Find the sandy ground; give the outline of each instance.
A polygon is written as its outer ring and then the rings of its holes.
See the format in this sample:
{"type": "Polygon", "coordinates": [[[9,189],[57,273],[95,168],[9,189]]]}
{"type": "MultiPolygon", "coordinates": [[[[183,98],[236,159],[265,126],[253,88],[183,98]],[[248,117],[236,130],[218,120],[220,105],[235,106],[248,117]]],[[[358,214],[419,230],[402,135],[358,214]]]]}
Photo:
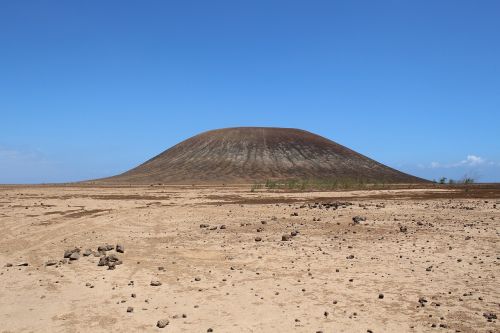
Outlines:
{"type": "Polygon", "coordinates": [[[417,194],[423,190],[385,192],[271,193],[250,192],[250,188],[136,187],[3,187],[0,192],[0,332],[135,332],[208,332],[294,332],[500,332],[499,320],[486,318],[500,315],[499,255],[500,198],[447,198],[445,194],[420,199],[417,194]],[[116,254],[124,263],[111,270],[99,265],[98,245],[123,243],[124,254],[111,250],[107,254],[116,254]],[[79,259],[63,263],[64,250],[81,248],[79,259]],[[282,236],[295,231],[299,233],[288,241],[282,241],[282,236]],[[164,328],[156,328],[157,322],[164,318],[170,323],[164,328]],[[359,215],[367,219],[355,225],[352,218],[359,215]],[[57,260],[57,265],[45,266],[48,260],[57,260]],[[86,248],[94,252],[89,256],[82,256],[86,248]],[[341,203],[327,207],[316,203],[341,203]],[[161,286],[151,286],[152,280],[161,282],[161,286]]]}

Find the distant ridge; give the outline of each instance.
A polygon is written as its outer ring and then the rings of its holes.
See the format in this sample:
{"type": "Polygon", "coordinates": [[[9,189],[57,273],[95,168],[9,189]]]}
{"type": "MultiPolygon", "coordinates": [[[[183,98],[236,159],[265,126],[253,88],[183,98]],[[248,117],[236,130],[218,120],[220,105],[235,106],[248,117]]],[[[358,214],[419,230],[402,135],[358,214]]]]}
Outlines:
{"type": "Polygon", "coordinates": [[[101,183],[132,184],[214,184],[249,183],[271,179],[310,179],[341,180],[350,179],[371,182],[402,183],[419,183],[427,181],[396,170],[386,166],[321,136],[299,129],[256,127],[239,127],[207,131],[192,137],[170,148],[142,164],[119,175],[94,181],[101,183]]]}

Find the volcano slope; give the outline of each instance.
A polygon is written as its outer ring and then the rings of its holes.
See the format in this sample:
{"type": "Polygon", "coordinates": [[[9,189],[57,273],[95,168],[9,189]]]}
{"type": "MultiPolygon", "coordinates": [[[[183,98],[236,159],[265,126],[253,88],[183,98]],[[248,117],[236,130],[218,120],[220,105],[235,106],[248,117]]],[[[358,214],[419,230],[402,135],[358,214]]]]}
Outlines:
{"type": "Polygon", "coordinates": [[[398,183],[414,183],[425,182],[425,180],[395,170],[321,136],[300,129],[253,127],[241,127],[208,131],[187,139],[135,168],[114,177],[98,180],[98,182],[111,183],[150,184],[156,183],[171,184],[197,184],[248,183],[275,179],[353,180],[371,182],[398,183]]]}

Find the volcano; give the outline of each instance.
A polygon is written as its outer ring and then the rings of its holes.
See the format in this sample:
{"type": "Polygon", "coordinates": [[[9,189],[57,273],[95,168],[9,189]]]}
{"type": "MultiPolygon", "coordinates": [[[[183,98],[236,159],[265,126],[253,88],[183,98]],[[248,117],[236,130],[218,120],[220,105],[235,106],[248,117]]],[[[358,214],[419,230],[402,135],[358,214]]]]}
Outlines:
{"type": "Polygon", "coordinates": [[[128,184],[231,184],[260,182],[268,180],[306,179],[315,180],[352,180],[370,182],[401,183],[418,183],[427,181],[386,166],[328,139],[304,130],[284,128],[250,127],[240,127],[212,130],[196,135],[170,148],[142,164],[119,175],[98,180],[105,183],[128,184]]]}

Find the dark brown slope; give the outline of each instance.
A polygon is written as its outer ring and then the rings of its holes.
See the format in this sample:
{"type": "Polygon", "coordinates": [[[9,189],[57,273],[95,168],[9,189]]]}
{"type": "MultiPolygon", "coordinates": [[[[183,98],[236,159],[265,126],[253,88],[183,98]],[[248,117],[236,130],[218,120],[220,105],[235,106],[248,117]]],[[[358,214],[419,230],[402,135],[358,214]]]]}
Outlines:
{"type": "Polygon", "coordinates": [[[135,168],[116,176],[99,180],[99,182],[114,183],[149,184],[157,183],[170,184],[195,184],[248,183],[270,179],[361,179],[365,181],[382,181],[390,183],[409,183],[424,182],[425,180],[392,169],[332,141],[309,132],[297,129],[277,128],[244,127],[214,130],[199,134],[180,143],[135,168]]]}

